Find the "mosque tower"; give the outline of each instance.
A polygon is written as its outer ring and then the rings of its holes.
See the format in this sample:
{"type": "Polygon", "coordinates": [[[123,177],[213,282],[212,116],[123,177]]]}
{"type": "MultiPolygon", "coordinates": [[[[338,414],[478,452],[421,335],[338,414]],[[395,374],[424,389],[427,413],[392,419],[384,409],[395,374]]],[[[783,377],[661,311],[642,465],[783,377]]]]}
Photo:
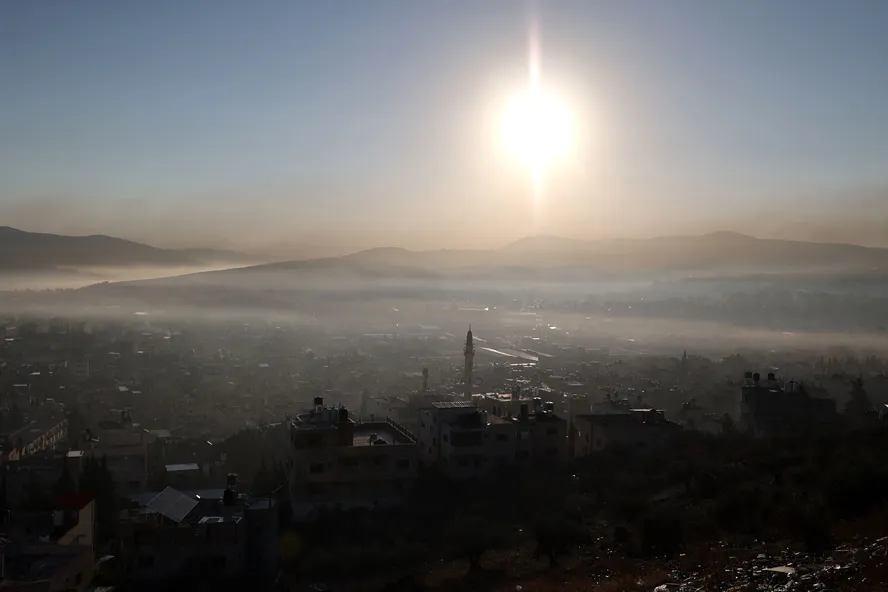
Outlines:
{"type": "Polygon", "coordinates": [[[466,337],[466,342],[464,352],[465,359],[464,376],[464,396],[467,400],[471,400],[473,383],[473,363],[475,351],[474,347],[472,330],[470,324],[466,337]]]}

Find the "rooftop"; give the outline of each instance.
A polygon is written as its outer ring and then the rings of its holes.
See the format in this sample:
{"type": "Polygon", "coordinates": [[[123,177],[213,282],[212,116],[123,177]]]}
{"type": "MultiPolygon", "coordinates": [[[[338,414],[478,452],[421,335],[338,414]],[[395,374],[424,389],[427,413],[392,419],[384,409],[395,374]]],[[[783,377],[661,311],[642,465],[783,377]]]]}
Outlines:
{"type": "Polygon", "coordinates": [[[173,464],[165,465],[166,472],[181,472],[194,471],[198,471],[201,469],[197,463],[183,463],[181,464],[173,464]]]}
{"type": "Polygon", "coordinates": [[[353,446],[374,446],[381,445],[414,444],[416,441],[415,437],[404,428],[395,422],[389,420],[384,422],[370,422],[357,424],[354,429],[353,442],[353,446]]]}
{"type": "Polygon", "coordinates": [[[454,401],[441,401],[432,403],[432,407],[440,409],[459,408],[474,408],[475,404],[472,401],[456,400],[454,401]]]}
{"type": "Polygon", "coordinates": [[[4,564],[6,583],[13,584],[17,582],[38,582],[50,579],[60,570],[74,561],[80,558],[89,550],[65,545],[47,545],[36,547],[20,553],[7,553],[4,564]]]}

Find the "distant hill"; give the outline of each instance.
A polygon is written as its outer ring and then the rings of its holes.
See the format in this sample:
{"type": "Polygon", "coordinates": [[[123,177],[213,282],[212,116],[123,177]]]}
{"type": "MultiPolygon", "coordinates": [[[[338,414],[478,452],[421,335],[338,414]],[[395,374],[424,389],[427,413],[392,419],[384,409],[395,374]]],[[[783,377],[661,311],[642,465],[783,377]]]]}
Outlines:
{"type": "Polygon", "coordinates": [[[233,265],[255,263],[255,260],[239,253],[206,249],[194,249],[174,250],[162,249],[122,239],[102,235],[72,236],[29,232],[7,227],[0,227],[0,270],[35,271],[74,267],[172,266],[192,266],[223,262],[233,265]]]}
{"type": "Polygon", "coordinates": [[[413,251],[397,248],[378,248],[337,257],[275,263],[177,277],[169,280],[176,284],[239,284],[249,275],[252,288],[261,285],[256,278],[261,275],[310,287],[316,278],[348,278],[367,281],[391,279],[423,280],[434,279],[539,281],[583,281],[612,275],[673,273],[712,275],[762,273],[861,272],[888,271],[888,249],[871,248],[853,245],[762,239],[730,232],[719,232],[705,235],[631,240],[585,241],[552,237],[529,237],[495,250],[457,250],[413,251]]]}

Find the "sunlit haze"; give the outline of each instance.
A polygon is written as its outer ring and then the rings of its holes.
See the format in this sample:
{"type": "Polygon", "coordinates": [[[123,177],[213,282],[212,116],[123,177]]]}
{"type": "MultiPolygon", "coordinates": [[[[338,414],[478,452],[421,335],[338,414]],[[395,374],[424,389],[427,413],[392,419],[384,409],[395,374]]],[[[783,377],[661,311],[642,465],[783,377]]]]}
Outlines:
{"type": "Polygon", "coordinates": [[[726,2],[530,2],[313,2],[216,0],[131,2],[93,0],[82,2],[0,2],[0,223],[32,231],[109,234],[162,246],[206,246],[243,249],[398,246],[413,248],[494,247],[535,233],[584,238],[636,237],[732,230],[756,235],[888,244],[885,197],[888,186],[888,83],[882,57],[888,54],[888,5],[877,0],[856,2],[852,11],[840,2],[809,0],[726,2]]]}

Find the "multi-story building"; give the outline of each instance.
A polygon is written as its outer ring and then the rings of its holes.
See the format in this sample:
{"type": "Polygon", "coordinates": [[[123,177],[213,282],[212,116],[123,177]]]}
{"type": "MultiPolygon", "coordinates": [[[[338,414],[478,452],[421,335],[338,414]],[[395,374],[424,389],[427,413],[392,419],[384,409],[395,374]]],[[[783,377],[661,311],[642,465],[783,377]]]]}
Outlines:
{"type": "Polygon", "coordinates": [[[98,438],[89,442],[87,453],[98,458],[104,458],[119,493],[124,494],[143,491],[146,486],[148,477],[148,446],[151,438],[149,433],[135,425],[128,413],[123,411],[119,420],[108,420],[99,422],[98,438]]]}
{"type": "Polygon", "coordinates": [[[55,500],[54,510],[42,512],[17,512],[4,518],[0,540],[0,590],[8,590],[60,592],[86,590],[91,581],[95,562],[95,526],[94,501],[89,494],[70,494],[55,500]]]}
{"type": "MultiPolygon", "coordinates": [[[[121,516],[118,523],[119,563],[123,577],[130,581],[159,581],[190,576],[205,579],[229,580],[246,576],[266,581],[271,578],[276,567],[277,517],[275,501],[269,498],[250,498],[237,492],[236,477],[231,476],[227,489],[185,493],[169,487],[147,500],[144,505],[121,516]]],[[[253,587],[257,586],[257,580],[251,579],[253,587]]]]}
{"type": "Polygon", "coordinates": [[[292,418],[289,422],[289,461],[287,466],[291,498],[294,502],[295,515],[299,518],[316,506],[373,507],[400,503],[409,491],[417,474],[418,463],[416,438],[398,423],[390,419],[368,422],[354,423],[345,407],[326,407],[321,397],[315,397],[313,408],[292,418]]]}
{"type": "Polygon", "coordinates": [[[39,543],[23,545],[17,545],[5,540],[0,540],[0,564],[3,568],[1,590],[13,592],[79,592],[89,589],[95,562],[92,549],[84,546],[65,545],[49,543],[39,543]]]}
{"type": "Polygon", "coordinates": [[[61,442],[66,442],[68,435],[68,421],[62,408],[55,406],[46,406],[49,408],[37,407],[35,415],[24,427],[4,435],[5,439],[10,443],[10,447],[3,455],[5,461],[15,461],[45,451],[52,450],[61,442]]]}
{"type": "Polygon", "coordinates": [[[803,385],[790,381],[780,384],[773,373],[768,373],[766,381],[762,382],[758,373],[746,372],[741,390],[740,420],[738,426],[739,430],[755,437],[767,437],[796,436],[821,432],[835,427],[839,419],[835,400],[828,398],[820,398],[811,396],[803,385]]]}
{"type": "Polygon", "coordinates": [[[574,417],[574,442],[573,451],[575,457],[583,457],[613,447],[627,447],[637,449],[652,448],[665,442],[681,430],[679,425],[666,420],[663,410],[649,409],[633,409],[627,414],[585,414],[574,417]]]}
{"type": "Polygon", "coordinates": [[[420,457],[425,464],[436,467],[452,478],[459,479],[485,475],[496,467],[542,461],[556,462],[567,456],[567,423],[554,414],[554,404],[544,404],[537,397],[532,414],[527,403],[521,403],[517,415],[501,416],[486,409],[480,408],[467,401],[436,402],[430,407],[420,410],[419,429],[420,457]]]}

